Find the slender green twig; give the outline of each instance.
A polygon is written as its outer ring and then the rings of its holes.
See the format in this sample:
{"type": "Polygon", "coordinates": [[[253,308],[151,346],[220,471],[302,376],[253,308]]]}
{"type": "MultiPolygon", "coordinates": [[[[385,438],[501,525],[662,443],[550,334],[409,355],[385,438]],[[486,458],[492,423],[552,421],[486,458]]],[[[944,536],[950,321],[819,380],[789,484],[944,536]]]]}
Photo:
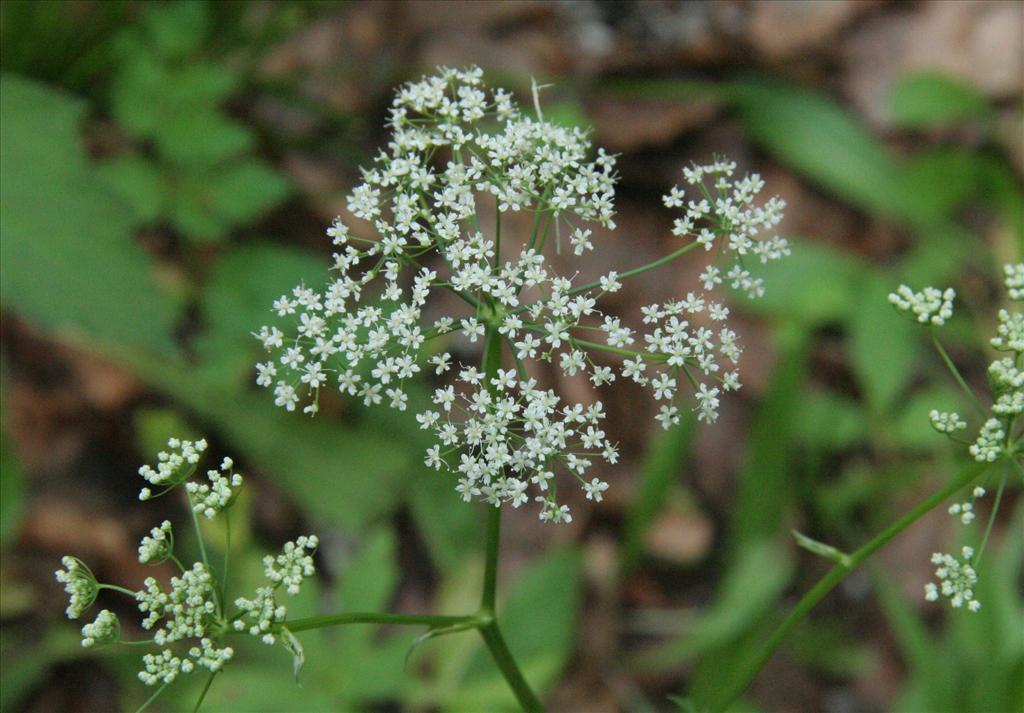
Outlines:
{"type": "Polygon", "coordinates": [[[990,515],[984,532],[982,540],[973,559],[972,565],[976,568],[979,564],[993,528],[995,520],[999,510],[1007,479],[1009,468],[1007,467],[1003,472],[997,490],[990,515]]]}
{"type": "Polygon", "coordinates": [[[400,614],[381,612],[346,612],[328,615],[290,620],[285,624],[290,631],[295,632],[351,624],[367,624],[422,626],[448,626],[462,624],[467,624],[477,627],[481,626],[484,620],[476,615],[461,616],[400,614]]]}
{"type": "Polygon", "coordinates": [[[136,711],[135,713],[143,713],[156,699],[169,684],[169,682],[164,682],[136,711]]]}
{"type": "Polygon", "coordinates": [[[109,584],[104,584],[102,583],[98,585],[98,589],[106,589],[124,594],[134,599],[136,593],[123,587],[117,585],[109,584]]]}
{"type": "Polygon", "coordinates": [[[969,398],[969,399],[984,420],[986,416],[986,412],[974,393],[969,387],[936,336],[933,330],[929,330],[932,342],[947,367],[960,387],[969,398]]]}
{"type": "Polygon", "coordinates": [[[947,498],[973,481],[988,468],[988,464],[972,464],[952,481],[905,514],[863,546],[851,554],[847,564],[838,564],[828,571],[812,589],[808,591],[735,679],[709,707],[715,711],[725,711],[739,698],[795,626],[830,592],[847,576],[869,557],[908,527],[947,498]]]}
{"type": "Polygon", "coordinates": [[[193,709],[193,713],[198,713],[199,710],[209,690],[214,679],[219,671],[219,670],[210,673],[198,699],[193,709]]]}

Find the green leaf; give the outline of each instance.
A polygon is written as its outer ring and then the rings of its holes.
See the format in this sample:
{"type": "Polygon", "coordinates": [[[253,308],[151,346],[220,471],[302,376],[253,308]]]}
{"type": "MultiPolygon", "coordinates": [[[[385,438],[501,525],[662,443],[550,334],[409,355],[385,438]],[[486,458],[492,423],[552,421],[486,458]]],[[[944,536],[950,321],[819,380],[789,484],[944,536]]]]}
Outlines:
{"type": "Polygon", "coordinates": [[[195,350],[200,362],[199,368],[212,379],[237,384],[241,377],[246,384],[251,381],[255,361],[262,357],[263,349],[253,335],[262,325],[271,323],[276,318],[272,310],[272,302],[300,283],[314,289],[321,289],[327,282],[329,264],[307,252],[277,244],[263,242],[245,246],[226,253],[217,263],[207,278],[201,299],[200,310],[205,329],[196,339],[195,350]]]}
{"type": "Polygon", "coordinates": [[[791,530],[792,534],[800,547],[814,554],[825,558],[847,567],[850,567],[850,559],[849,555],[832,546],[813,539],[795,530],[791,530]]]}
{"type": "Polygon", "coordinates": [[[834,392],[815,389],[804,389],[801,406],[795,411],[795,421],[796,437],[808,445],[826,451],[834,451],[852,447],[862,442],[866,436],[866,428],[865,415],[857,402],[834,392]]]}
{"type": "MultiPolygon", "coordinates": [[[[572,651],[576,616],[580,601],[580,555],[575,550],[563,549],[547,553],[532,564],[516,583],[505,604],[499,607],[498,621],[512,654],[535,692],[543,692],[555,681],[565,666],[572,651]]],[[[517,706],[507,684],[494,665],[488,652],[483,650],[471,662],[465,678],[445,706],[446,710],[473,711],[517,710],[517,706]]]]}
{"type": "Polygon", "coordinates": [[[783,520],[795,497],[793,465],[794,453],[792,446],[796,431],[795,422],[801,394],[807,375],[810,346],[809,335],[796,327],[778,331],[779,359],[768,390],[757,409],[751,429],[743,467],[739,477],[739,490],[733,511],[732,546],[736,551],[742,550],[745,544],[774,536],[782,528],[783,520]]]}
{"type": "Polygon", "coordinates": [[[25,488],[23,472],[20,461],[6,432],[2,431],[0,435],[0,546],[6,545],[10,536],[16,532],[24,509],[24,500],[25,488]]]}
{"type": "Polygon", "coordinates": [[[252,159],[229,165],[210,177],[209,200],[212,211],[221,218],[233,224],[244,224],[257,218],[269,208],[284,198],[288,192],[288,183],[274,170],[262,162],[252,159]]]}
{"type": "Polygon", "coordinates": [[[218,107],[237,86],[237,77],[224,67],[210,63],[195,63],[180,67],[169,67],[155,56],[144,53],[131,53],[130,58],[124,61],[113,83],[111,98],[114,117],[130,131],[140,137],[155,139],[160,149],[172,160],[201,163],[208,165],[239,153],[249,146],[251,138],[247,130],[223,118],[218,107]]]}
{"type": "Polygon", "coordinates": [[[784,260],[756,266],[755,274],[764,279],[765,295],[753,301],[739,296],[738,301],[745,310],[812,327],[846,320],[854,308],[857,288],[866,270],[864,264],[853,256],[820,243],[804,239],[795,239],[792,246],[792,254],[784,260]]]}
{"type": "Polygon", "coordinates": [[[165,116],[152,133],[161,158],[183,170],[195,167],[216,166],[251,149],[253,141],[252,134],[248,128],[223,116],[215,105],[206,106],[200,105],[193,108],[188,106],[178,108],[165,116]]]}
{"type": "Polygon", "coordinates": [[[884,274],[866,279],[857,292],[849,324],[849,354],[853,370],[864,390],[871,413],[878,415],[883,414],[908,385],[921,352],[920,335],[906,316],[897,312],[886,298],[894,287],[895,280],[887,279],[884,274]]]}
{"type": "Polygon", "coordinates": [[[726,94],[734,103],[745,129],[755,141],[792,167],[831,192],[870,212],[891,217],[910,217],[901,197],[897,166],[884,147],[864,126],[837,103],[825,95],[792,85],[765,80],[738,81],[728,87],[726,94]]]}
{"type": "Polygon", "coordinates": [[[135,220],[140,223],[154,223],[164,212],[164,188],[161,184],[161,177],[157,168],[153,163],[138,155],[129,155],[97,165],[98,176],[133,210],[135,220]]]}
{"type": "Polygon", "coordinates": [[[183,58],[201,48],[209,29],[209,16],[207,2],[188,1],[163,3],[147,6],[147,11],[142,23],[145,40],[150,47],[164,57],[172,59],[183,58]]]}
{"type": "Polygon", "coordinates": [[[791,580],[794,571],[793,559],[784,547],[766,541],[751,541],[740,550],[734,563],[726,573],[719,588],[713,605],[679,636],[638,658],[637,666],[645,670],[662,670],[671,668],[714,649],[729,645],[747,633],[767,613],[773,610],[778,599],[791,580]]]}
{"type": "Polygon", "coordinates": [[[144,253],[132,241],[130,212],[99,182],[94,166],[87,161],[77,131],[84,106],[67,95],[14,76],[4,75],[0,84],[0,202],[4,207],[0,217],[0,279],[0,296],[4,305],[48,330],[74,332],[94,340],[169,350],[174,309],[152,280],[150,265],[144,253]]]}
{"type": "Polygon", "coordinates": [[[918,153],[903,165],[900,173],[901,191],[907,204],[907,209],[915,214],[921,221],[936,222],[948,219],[954,211],[979,192],[981,180],[981,158],[977,153],[957,148],[941,148],[918,153]]]}
{"type": "Polygon", "coordinates": [[[899,125],[912,128],[941,126],[973,119],[986,118],[991,115],[991,110],[984,95],[960,80],[945,74],[929,71],[906,74],[894,86],[891,94],[890,113],[894,122],[899,125]]]}
{"type": "Polygon", "coordinates": [[[252,221],[286,196],[289,189],[287,182],[267,165],[255,159],[244,159],[207,171],[187,171],[179,176],[180,182],[174,208],[175,225],[184,233],[195,240],[214,240],[222,238],[231,227],[252,221]]]}

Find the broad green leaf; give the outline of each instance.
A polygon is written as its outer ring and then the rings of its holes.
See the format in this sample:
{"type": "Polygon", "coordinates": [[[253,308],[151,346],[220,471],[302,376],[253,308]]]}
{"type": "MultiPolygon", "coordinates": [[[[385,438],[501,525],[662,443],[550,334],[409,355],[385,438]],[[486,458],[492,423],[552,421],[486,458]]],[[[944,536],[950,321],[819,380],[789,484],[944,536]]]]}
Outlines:
{"type": "Polygon", "coordinates": [[[78,136],[78,126],[84,107],[69,96],[15,76],[5,75],[0,80],[0,194],[0,232],[4,236],[0,248],[0,295],[4,305],[47,330],[76,333],[89,339],[157,349],[169,349],[174,310],[171,304],[152,279],[150,264],[143,251],[132,242],[132,213],[98,181],[95,167],[87,161],[78,136]]]}
{"type": "Polygon", "coordinates": [[[219,240],[234,226],[254,220],[287,195],[288,185],[283,178],[263,163],[253,159],[244,159],[209,170],[186,170],[178,175],[179,182],[173,209],[174,224],[184,233],[195,240],[219,240]]]}
{"type": "Polygon", "coordinates": [[[154,139],[164,157],[175,162],[208,166],[241,153],[251,145],[251,136],[248,130],[226,119],[218,108],[238,83],[235,76],[222,66],[206,63],[196,63],[181,67],[169,67],[154,56],[143,52],[133,54],[124,61],[114,81],[111,98],[114,117],[130,131],[140,137],[154,139]]]}
{"type": "MultiPolygon", "coordinates": [[[[509,647],[534,691],[539,695],[554,682],[563,669],[571,654],[580,596],[580,558],[578,552],[564,549],[549,552],[530,565],[515,584],[504,605],[499,607],[498,621],[509,647]]],[[[487,650],[481,647],[478,655],[473,660],[463,681],[444,709],[453,711],[514,710],[518,708],[507,684],[494,665],[487,650]]]]}
{"type": "Polygon", "coordinates": [[[893,87],[890,100],[890,113],[894,122],[905,127],[929,127],[940,126],[972,119],[985,118],[991,116],[991,109],[984,95],[960,80],[945,74],[931,71],[924,71],[905,75],[893,87]]]}
{"type": "Polygon", "coordinates": [[[908,207],[921,221],[938,222],[950,218],[952,213],[975,195],[980,188],[981,170],[979,154],[959,148],[942,148],[920,152],[915,155],[900,168],[901,192],[908,207]]]}
{"type": "Polygon", "coordinates": [[[265,164],[257,160],[251,159],[228,165],[210,177],[209,200],[211,210],[223,219],[233,224],[241,224],[254,220],[270,207],[284,198],[288,192],[288,184],[279,174],[265,164]]]}
{"type": "MultiPolygon", "coordinates": [[[[186,170],[216,166],[251,149],[253,140],[252,134],[248,128],[227,118],[213,105],[200,105],[193,107],[185,106],[165,116],[153,133],[160,157],[171,165],[171,170],[186,170]]],[[[173,76],[168,81],[175,81],[173,76]]]]}
{"type": "Polygon", "coordinates": [[[870,212],[891,217],[910,217],[900,196],[900,186],[897,166],[884,147],[865,127],[837,103],[825,95],[792,85],[764,80],[737,81],[727,88],[726,96],[734,102],[743,125],[753,139],[790,166],[833,193],[870,212]]]}
{"type": "Polygon", "coordinates": [[[272,302],[300,283],[314,289],[322,288],[328,280],[328,263],[309,253],[281,245],[264,242],[250,245],[228,252],[220,259],[206,279],[200,306],[204,329],[195,341],[195,349],[200,361],[200,369],[212,378],[235,384],[241,376],[247,384],[254,379],[254,362],[262,357],[263,349],[252,334],[259,331],[261,325],[273,323],[278,319],[272,309],[272,302]]]}
{"type": "Polygon", "coordinates": [[[209,14],[206,2],[187,1],[155,4],[146,7],[147,11],[142,24],[145,40],[150,47],[163,56],[172,59],[183,58],[201,48],[209,29],[209,14]]]}
{"type": "Polygon", "coordinates": [[[765,296],[752,301],[737,295],[738,301],[745,310],[812,327],[846,320],[853,310],[857,288],[866,269],[863,263],[853,256],[836,249],[804,239],[793,240],[792,254],[783,260],[756,266],[754,273],[764,279],[765,296]]]}
{"type": "Polygon", "coordinates": [[[865,393],[870,411],[877,416],[883,414],[909,383],[921,353],[920,336],[906,315],[897,312],[887,300],[888,295],[895,287],[894,282],[883,275],[879,276],[872,275],[863,281],[857,293],[849,323],[849,354],[852,368],[865,393]]]}
{"type": "Polygon", "coordinates": [[[138,155],[132,154],[97,165],[98,176],[104,180],[113,192],[123,199],[126,205],[133,210],[136,221],[143,223],[154,223],[164,212],[165,191],[158,168],[150,161],[138,155]]]}
{"type": "Polygon", "coordinates": [[[862,442],[866,436],[866,427],[865,416],[859,404],[851,399],[831,391],[824,391],[817,389],[805,389],[800,407],[795,411],[795,437],[809,446],[826,451],[833,451],[852,447],[862,442]]]}

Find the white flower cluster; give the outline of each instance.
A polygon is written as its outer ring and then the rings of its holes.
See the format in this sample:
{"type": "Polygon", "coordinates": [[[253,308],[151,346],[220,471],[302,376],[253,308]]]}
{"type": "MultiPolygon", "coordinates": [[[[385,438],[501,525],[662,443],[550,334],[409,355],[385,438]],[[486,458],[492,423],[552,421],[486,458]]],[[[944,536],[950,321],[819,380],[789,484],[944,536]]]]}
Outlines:
{"type": "MultiPolygon", "coordinates": [[[[404,385],[430,363],[439,377],[454,366],[449,352],[427,357],[426,341],[459,331],[471,344],[496,331],[520,363],[521,379],[512,379],[489,404],[482,400],[492,385],[476,383],[483,375],[463,368],[458,401],[465,422],[429,411],[416,415],[425,428],[436,428],[440,443],[428,452],[428,463],[453,467],[462,497],[518,505],[528,500],[527,487],[539,492],[542,519],[568,521],[568,509],[555,503],[545,463],[558,461],[572,473],[592,500],[604,490],[587,489],[582,475],[591,456],[613,453],[604,437],[583,447],[588,457],[573,452],[584,433],[554,415],[549,394],[525,379],[526,361],[552,362],[566,375],[586,374],[596,387],[623,377],[649,388],[663,404],[658,419],[666,428],[679,421],[679,384],[693,385],[700,420],[715,421],[722,392],[739,389],[737,334],[725,325],[729,310],[701,293],[645,308],[642,335],[598,308],[598,300],[622,286],[615,271],[582,286],[552,272],[543,252],[552,225],[558,248],[564,222],[574,254],[593,249],[590,230],[576,222],[589,220],[613,229],[615,158],[598,149],[595,157],[586,133],[525,116],[503,89],[487,90],[476,68],[464,71],[446,69],[400,88],[390,111],[391,140],[347,200],[351,214],[372,224],[375,237],[355,236],[339,217],[326,232],[337,248],[332,269],[338,274],[322,292],[300,285],[273,302],[274,312],[292,323],[285,329],[266,324],[255,334],[271,357],[256,365],[258,385],[272,389],[276,406],[316,414],[322,388],[336,388],[369,406],[384,403],[403,412],[410,401],[404,385]],[[500,241],[500,216],[509,211],[529,211],[533,230],[519,244],[500,241]],[[467,305],[464,312],[425,319],[429,298],[439,290],[451,291],[467,305]],[[492,200],[499,216],[493,238],[482,233],[477,209],[492,200]],[[594,361],[594,351],[629,357],[615,367],[594,361]],[[462,466],[446,458],[458,448],[468,448],[462,466]],[[585,339],[595,331],[605,334],[606,345],[585,339]],[[461,409],[462,404],[476,404],[478,412],[461,409]]],[[[756,296],[763,292],[763,283],[742,265],[747,255],[766,263],[790,252],[785,239],[758,237],[779,223],[784,203],[778,198],[756,201],[764,183],[756,174],[732,181],[735,164],[720,161],[686,170],[683,176],[702,195],[686,204],[678,187],[665,198],[666,205],[686,209],[673,232],[693,239],[691,245],[733,254],[734,264],[723,269],[711,265],[701,277],[704,291],[725,283],[756,296]]]]}
{"type": "Polygon", "coordinates": [[[98,584],[91,570],[79,559],[65,555],[62,559],[63,570],[56,570],[55,575],[57,582],[64,584],[64,588],[69,597],[69,604],[66,610],[67,617],[71,619],[77,619],[95,600],[98,593],[98,584]]]}
{"type": "MultiPolygon", "coordinates": [[[[259,588],[254,599],[236,598],[237,612],[228,612],[218,592],[222,591],[205,559],[186,570],[173,555],[174,540],[171,522],[166,520],[143,537],[138,548],[140,563],[157,564],[170,560],[184,570],[164,587],[154,576],[146,579],[141,590],[132,592],[108,585],[100,585],[86,565],[72,556],[61,559],[64,569],[56,571],[56,579],[65,585],[70,601],[66,614],[75,619],[95,601],[99,588],[106,587],[132,595],[143,618],[142,627],[153,632],[152,643],[162,650],[144,655],[139,679],[149,686],[173,682],[178,676],[198,669],[216,673],[234,656],[234,649],[219,641],[228,630],[246,631],[268,643],[274,643],[286,616],[286,608],[274,603],[274,591],[282,586],[291,594],[296,594],[303,579],[315,574],[312,555],[318,544],[317,536],[305,536],[286,544],[278,557],[268,556],[264,559],[265,573],[274,586],[259,588]]],[[[208,470],[209,485],[187,481],[206,448],[206,441],[169,440],[170,452],[159,453],[157,468],[145,466],[139,471],[149,483],[163,487],[160,495],[185,482],[194,520],[200,513],[210,518],[228,508],[243,479],[233,472],[234,462],[224,457],[219,470],[208,470]]],[[[103,609],[93,622],[82,627],[82,646],[89,647],[119,640],[120,628],[116,615],[103,609]]]]}
{"type": "Polygon", "coordinates": [[[315,568],[312,556],[319,544],[319,538],[315,535],[298,537],[294,542],[288,542],[283,546],[282,551],[277,557],[270,555],[265,556],[263,560],[265,576],[276,586],[283,584],[290,595],[294,595],[298,593],[303,580],[315,574],[315,568]]]}
{"type": "Polygon", "coordinates": [[[588,407],[579,404],[560,406],[560,399],[554,391],[538,389],[535,379],[520,381],[513,370],[500,370],[488,385],[474,367],[461,370],[459,380],[470,388],[465,392],[457,392],[452,385],[435,390],[433,402],[441,411],[429,410],[417,416],[422,428],[431,430],[440,442],[428,450],[426,464],[438,470],[445,468],[459,474],[457,490],[467,502],[476,496],[496,506],[506,501],[516,508],[528,501],[527,488],[531,483],[541,492],[533,499],[541,504],[541,520],[571,522],[568,506],[557,504],[554,487],[548,487],[553,478],[552,464],[558,462],[577,478],[591,499],[608,487],[605,483],[589,484],[582,478],[596,456],[614,464],[618,457],[617,449],[609,443],[599,425],[605,416],[600,401],[588,407]]]}
{"type": "MultiPolygon", "coordinates": [[[[763,295],[763,280],[754,277],[743,267],[742,258],[748,254],[753,255],[763,263],[780,259],[790,254],[789,241],[776,235],[766,238],[758,237],[762,232],[773,230],[782,220],[785,202],[777,196],[770,198],[762,205],[755,202],[765,184],[760,175],[751,174],[735,181],[731,180],[736,168],[735,162],[719,159],[708,165],[696,165],[683,169],[684,181],[698,192],[696,199],[685,201],[685,192],[677,186],[662,198],[665,206],[671,208],[686,208],[682,217],[675,220],[672,231],[675,236],[694,236],[707,252],[716,247],[733,252],[738,260],[725,275],[733,288],[745,291],[751,298],[763,295]]],[[[721,270],[712,266],[703,278],[706,290],[722,282],[721,270]]]]}
{"type": "Polygon", "coordinates": [[[170,591],[164,592],[157,581],[151,577],[144,581],[145,589],[135,593],[139,611],[147,614],[141,625],[146,629],[155,629],[153,639],[158,646],[165,646],[186,639],[198,639],[201,646],[190,648],[187,659],[178,660],[168,648],[157,656],[144,657],[145,669],[138,676],[148,685],[173,680],[179,672],[189,673],[196,664],[212,671],[218,670],[233,654],[233,649],[226,647],[218,648],[206,633],[215,622],[218,610],[213,576],[203,563],[195,563],[191,569],[170,580],[170,591]]]}
{"type": "Polygon", "coordinates": [[[81,645],[86,648],[118,641],[119,637],[119,622],[117,616],[111,611],[103,609],[98,614],[95,620],[91,623],[84,625],[81,630],[82,639],[81,645]]]}
{"type": "Polygon", "coordinates": [[[982,427],[975,442],[969,448],[969,452],[977,462],[994,462],[1003,451],[1005,435],[1006,435],[1002,422],[996,418],[989,418],[982,427]]]}
{"type": "Polygon", "coordinates": [[[210,519],[230,505],[237,492],[243,483],[242,475],[233,472],[233,461],[229,458],[224,458],[220,471],[211,469],[206,472],[209,484],[190,481],[185,484],[191,505],[194,511],[201,514],[210,519]]]}
{"type": "MultiPolygon", "coordinates": [[[[1021,366],[1024,355],[1024,314],[1003,309],[998,312],[997,334],[989,341],[996,350],[1011,353],[992,361],[987,370],[992,393],[993,405],[975,440],[968,448],[970,455],[979,463],[993,463],[1005,456],[1019,458],[1014,452],[1015,444],[1020,438],[1019,428],[1015,428],[1017,417],[1024,412],[1024,370],[1021,366]]],[[[924,588],[928,601],[937,601],[941,595],[950,599],[952,606],[958,608],[965,604],[972,612],[981,608],[972,591],[977,581],[976,564],[971,561],[975,551],[970,547],[963,547],[961,559],[949,554],[935,553],[932,558],[940,584],[930,583],[924,588]]],[[[940,325],[951,315],[954,291],[925,288],[923,293],[914,293],[904,285],[888,297],[900,309],[913,311],[919,322],[940,325]]],[[[1024,263],[1004,266],[1004,284],[1011,301],[1020,301],[1024,296],[1024,263]]],[[[985,488],[978,486],[972,489],[971,499],[952,504],[947,511],[966,525],[976,520],[976,501],[987,493],[985,488]]],[[[932,410],[929,415],[932,426],[938,431],[951,436],[967,427],[967,423],[958,414],[932,410]]]]}
{"type": "Polygon", "coordinates": [[[953,311],[953,301],[956,295],[955,290],[949,288],[942,290],[932,287],[926,287],[920,292],[914,292],[908,285],[900,285],[896,292],[892,293],[888,296],[889,302],[901,311],[912,313],[920,323],[938,326],[944,325],[946,320],[952,317],[953,311]]]}
{"type": "Polygon", "coordinates": [[[1004,265],[1004,282],[1010,299],[1014,301],[1024,301],[1024,263],[1004,265]]]}
{"type": "Polygon", "coordinates": [[[287,614],[287,608],[276,601],[275,592],[283,585],[289,595],[298,595],[303,580],[315,574],[314,560],[312,556],[319,544],[319,540],[315,535],[301,536],[294,541],[286,543],[277,557],[267,555],[263,560],[265,576],[270,580],[271,586],[257,588],[255,597],[251,599],[239,597],[233,603],[243,614],[232,623],[235,630],[246,631],[253,636],[259,636],[264,643],[272,645],[277,641],[277,636],[287,614]]]}
{"type": "Polygon", "coordinates": [[[929,419],[932,426],[938,432],[946,434],[953,434],[967,428],[967,423],[960,416],[957,412],[941,412],[934,409],[929,412],[929,419]]]}
{"type": "Polygon", "coordinates": [[[287,615],[287,608],[275,600],[275,587],[261,587],[256,590],[256,596],[252,599],[238,597],[233,604],[244,613],[242,617],[233,622],[233,626],[236,631],[246,631],[253,636],[259,636],[264,643],[272,645],[276,642],[276,633],[287,615]]]}
{"type": "Polygon", "coordinates": [[[152,528],[148,536],[144,536],[138,549],[140,564],[158,564],[167,560],[173,552],[173,538],[172,525],[170,521],[164,520],[159,527],[152,528]]]}
{"type": "MultiPolygon", "coordinates": [[[[171,437],[168,442],[169,452],[163,450],[156,455],[158,460],[156,469],[149,465],[140,466],[138,473],[148,482],[153,485],[165,488],[163,492],[181,483],[191,475],[202,454],[207,449],[207,443],[204,439],[194,442],[171,437]]],[[[150,488],[146,487],[140,491],[139,500],[149,500],[153,495],[150,488]]]]}
{"type": "Polygon", "coordinates": [[[971,612],[976,612],[981,608],[981,604],[974,596],[974,588],[977,582],[977,574],[970,562],[974,554],[973,548],[966,546],[961,549],[962,560],[951,554],[933,553],[931,560],[933,564],[938,565],[935,574],[940,584],[931,583],[925,584],[925,598],[929,601],[938,601],[941,595],[949,599],[952,607],[961,608],[965,603],[971,612]]]}
{"type": "Polygon", "coordinates": [[[949,507],[948,511],[950,515],[957,516],[964,525],[969,524],[974,521],[975,517],[974,503],[978,498],[982,497],[986,494],[986,490],[982,487],[978,486],[972,490],[972,496],[970,500],[959,503],[955,503],[949,507]]]}

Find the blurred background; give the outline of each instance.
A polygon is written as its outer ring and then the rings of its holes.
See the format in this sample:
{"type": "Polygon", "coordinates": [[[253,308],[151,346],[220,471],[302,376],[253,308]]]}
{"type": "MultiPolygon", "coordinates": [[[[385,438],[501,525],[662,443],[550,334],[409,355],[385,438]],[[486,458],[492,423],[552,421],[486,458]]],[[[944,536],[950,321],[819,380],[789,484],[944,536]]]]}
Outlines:
{"type": "MultiPolygon", "coordinates": [[[[234,513],[238,585],[260,576],[259,556],[302,532],[322,536],[317,586],[289,609],[298,616],[341,609],[458,613],[474,609],[482,563],[479,506],[463,504],[422,462],[423,439],[412,420],[338,400],[314,421],[282,412],[254,385],[255,329],[264,322],[272,299],[293,285],[323,276],[332,250],[323,231],[384,139],[383,120],[393,87],[442,65],[481,65],[490,80],[528,98],[531,76],[542,82],[545,117],[593,128],[595,143],[620,154],[619,231],[602,237],[587,269],[628,268],[672,250],[671,215],[659,202],[685,164],[725,153],[789,202],[783,232],[794,240],[793,256],[765,271],[768,296],[754,305],[735,301],[745,348],[744,389],[725,401],[718,425],[656,430],[648,400],[625,388],[605,399],[624,460],[599,475],[611,483],[605,502],[575,501],[572,525],[538,526],[534,511],[505,516],[500,616],[527,675],[556,711],[665,711],[687,696],[717,690],[830,563],[794,546],[792,528],[850,551],[947,480],[965,455],[929,428],[928,410],[966,406],[922,333],[892,311],[884,298],[898,283],[954,285],[961,299],[944,339],[970,383],[982,392],[1002,262],[1024,259],[1022,79],[1024,75],[1024,5],[1018,2],[319,2],[7,2],[0,5],[2,390],[0,711],[134,710],[149,694],[136,679],[138,651],[84,651],[53,574],[63,553],[78,554],[103,579],[135,589],[149,571],[136,562],[137,539],[164,518],[186,523],[182,501],[137,502],[138,469],[173,434],[206,435],[214,460],[230,453],[249,482],[234,513]]],[[[938,509],[907,531],[825,600],[768,664],[738,708],[759,711],[1019,711],[1024,707],[1023,542],[1020,488],[1008,490],[981,573],[982,612],[972,615],[923,602],[930,554],[978,536],[938,509]]],[[[405,659],[414,631],[353,627],[303,635],[307,662],[297,690],[282,647],[246,646],[209,693],[208,711],[495,711],[515,705],[477,637],[467,633],[427,642],[405,659]]],[[[682,263],[626,287],[611,306],[622,313],[695,287],[695,270],[682,263]]],[[[178,679],[153,710],[191,709],[203,680],[178,679]]],[[[103,595],[133,637],[130,603],[103,595]]],[[[592,399],[587,382],[564,380],[560,387],[576,400],[592,399]]],[[[213,549],[223,548],[223,532],[209,530],[213,549]]]]}

